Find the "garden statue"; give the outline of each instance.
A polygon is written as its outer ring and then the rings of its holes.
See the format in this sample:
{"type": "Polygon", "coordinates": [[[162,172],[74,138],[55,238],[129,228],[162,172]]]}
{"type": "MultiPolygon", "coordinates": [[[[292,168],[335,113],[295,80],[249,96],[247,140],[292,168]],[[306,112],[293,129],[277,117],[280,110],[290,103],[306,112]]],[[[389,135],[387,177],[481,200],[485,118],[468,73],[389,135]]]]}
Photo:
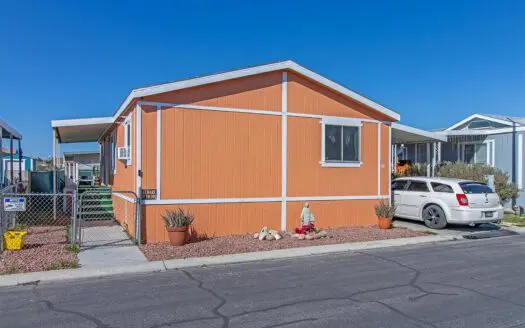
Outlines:
{"type": "Polygon", "coordinates": [[[303,226],[307,225],[314,224],[315,220],[315,218],[309,207],[309,203],[305,203],[301,213],[301,225],[303,226]]]}

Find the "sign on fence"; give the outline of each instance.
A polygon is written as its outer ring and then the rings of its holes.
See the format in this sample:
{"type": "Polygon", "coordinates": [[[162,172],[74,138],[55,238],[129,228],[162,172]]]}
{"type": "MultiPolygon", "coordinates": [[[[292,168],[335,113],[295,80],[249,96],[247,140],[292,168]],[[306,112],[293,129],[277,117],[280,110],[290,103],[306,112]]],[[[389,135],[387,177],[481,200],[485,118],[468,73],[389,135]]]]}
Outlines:
{"type": "Polygon", "coordinates": [[[4,197],[4,211],[12,211],[10,212],[17,211],[26,211],[26,198],[22,197],[14,197],[16,198],[8,197],[4,197]]]}
{"type": "Polygon", "coordinates": [[[157,197],[157,190],[155,189],[142,189],[142,198],[148,200],[155,200],[157,197]]]}

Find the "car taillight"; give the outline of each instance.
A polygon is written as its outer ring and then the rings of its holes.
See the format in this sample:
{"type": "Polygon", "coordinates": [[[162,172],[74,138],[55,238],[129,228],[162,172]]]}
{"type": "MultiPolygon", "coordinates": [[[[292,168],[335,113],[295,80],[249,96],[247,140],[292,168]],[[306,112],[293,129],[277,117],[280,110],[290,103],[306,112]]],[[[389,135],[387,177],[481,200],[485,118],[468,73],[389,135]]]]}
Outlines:
{"type": "Polygon", "coordinates": [[[460,206],[469,206],[468,199],[465,194],[456,194],[456,197],[458,202],[460,206]]]}

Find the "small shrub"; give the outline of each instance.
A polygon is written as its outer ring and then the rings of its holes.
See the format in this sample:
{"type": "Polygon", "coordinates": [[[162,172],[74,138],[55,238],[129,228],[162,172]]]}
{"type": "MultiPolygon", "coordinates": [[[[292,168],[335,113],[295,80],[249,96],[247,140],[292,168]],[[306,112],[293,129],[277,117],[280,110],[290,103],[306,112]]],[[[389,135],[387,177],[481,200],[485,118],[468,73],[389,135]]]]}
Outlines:
{"type": "Polygon", "coordinates": [[[78,245],[74,244],[70,244],[65,247],[65,250],[72,253],[77,254],[80,252],[80,249],[78,245]]]}
{"type": "Polygon", "coordinates": [[[494,175],[495,192],[499,195],[501,203],[504,204],[509,201],[509,200],[518,196],[518,188],[514,184],[509,182],[509,175],[501,170],[487,165],[481,164],[454,163],[448,162],[439,167],[437,175],[441,177],[445,177],[463,179],[486,183],[487,183],[486,176],[489,175],[494,175]]]}
{"type": "Polygon", "coordinates": [[[56,270],[69,269],[79,268],[79,264],[77,262],[65,260],[62,260],[58,262],[52,264],[46,268],[46,271],[56,270]]]}
{"type": "Polygon", "coordinates": [[[167,228],[184,227],[191,225],[195,217],[190,212],[180,208],[177,210],[166,210],[164,215],[162,217],[164,221],[167,228]]]}
{"type": "Polygon", "coordinates": [[[395,214],[396,209],[396,205],[390,205],[387,201],[383,200],[382,200],[377,204],[375,206],[375,214],[379,217],[388,219],[392,220],[395,214]]]}

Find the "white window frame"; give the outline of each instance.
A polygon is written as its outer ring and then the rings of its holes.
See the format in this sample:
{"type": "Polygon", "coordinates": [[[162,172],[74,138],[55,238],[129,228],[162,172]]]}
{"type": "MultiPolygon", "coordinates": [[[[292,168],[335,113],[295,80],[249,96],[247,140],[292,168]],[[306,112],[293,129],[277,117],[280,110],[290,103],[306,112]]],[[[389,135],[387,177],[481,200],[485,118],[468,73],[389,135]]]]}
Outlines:
{"type": "Polygon", "coordinates": [[[354,119],[346,118],[327,118],[329,117],[321,119],[320,123],[322,127],[321,132],[322,135],[321,140],[321,159],[320,163],[322,167],[359,167],[363,164],[362,159],[362,121],[354,119]],[[346,161],[334,162],[325,160],[325,129],[326,125],[347,126],[354,127],[358,127],[359,147],[359,152],[358,156],[359,160],[350,162],[346,161]]]}
{"type": "Polygon", "coordinates": [[[129,149],[130,158],[126,161],[126,165],[129,166],[132,164],[132,148],[133,132],[131,124],[131,114],[125,119],[124,124],[124,147],[128,147],[129,149]],[[129,128],[129,139],[128,136],[127,129],[129,128]]]}
{"type": "MultiPolygon", "coordinates": [[[[459,146],[458,151],[459,152],[461,156],[460,161],[466,163],[465,158],[465,145],[477,145],[484,144],[486,145],[487,153],[486,164],[492,167],[495,167],[495,140],[485,140],[481,142],[477,141],[462,142],[459,146]]],[[[476,156],[477,154],[475,150],[474,152],[474,164],[479,164],[481,163],[476,163],[476,156]]]]}

